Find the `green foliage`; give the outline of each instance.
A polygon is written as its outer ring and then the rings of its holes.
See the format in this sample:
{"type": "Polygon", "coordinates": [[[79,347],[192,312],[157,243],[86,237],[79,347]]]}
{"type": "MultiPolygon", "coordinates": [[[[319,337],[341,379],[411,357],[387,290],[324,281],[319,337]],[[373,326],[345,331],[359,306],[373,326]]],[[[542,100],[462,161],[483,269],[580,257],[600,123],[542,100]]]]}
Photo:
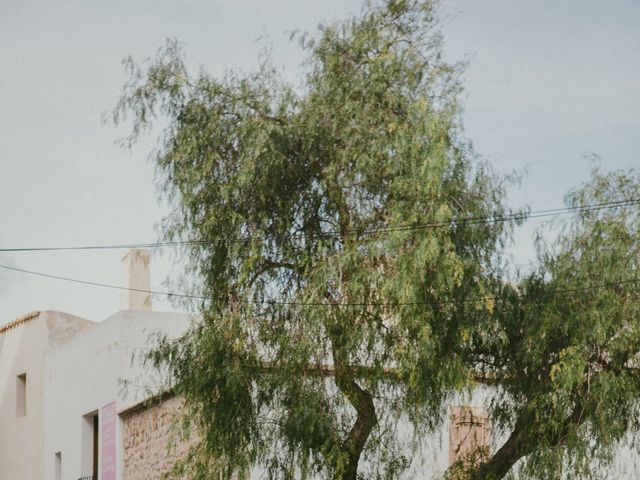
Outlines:
{"type": "MultiPolygon", "coordinates": [[[[151,356],[157,366],[169,367],[173,389],[186,400],[185,426],[202,439],[174,469],[175,477],[232,479],[258,464],[270,479],[312,478],[398,478],[408,465],[410,452],[399,442],[396,427],[399,417],[408,418],[418,437],[439,423],[443,401],[480,372],[497,384],[492,402],[492,423],[510,434],[505,444],[475,471],[449,473],[494,480],[515,474],[532,478],[597,477],[617,447],[638,429],[640,387],[638,273],[640,219],[636,206],[580,210],[551,247],[540,245],[540,268],[516,285],[503,282],[498,250],[516,222],[463,222],[460,218],[504,217],[504,181],[477,159],[461,131],[458,102],[460,65],[445,64],[432,1],[388,0],[379,6],[369,4],[357,18],[322,27],[316,37],[299,37],[309,56],[302,88],[296,90],[282,81],[267,59],[254,74],[229,73],[220,80],[205,73],[189,76],[178,44],[170,41],[157,57],[139,67],[129,58],[125,64],[132,77],[113,115],[117,123],[133,116],[129,146],[160,117],[168,122],[155,158],[163,191],[177,208],[164,224],[168,238],[195,241],[186,252],[206,299],[198,306],[202,319],[179,341],[165,341],[151,356]]],[[[635,172],[605,175],[595,170],[591,183],[567,196],[568,205],[579,206],[640,198],[640,180],[635,172]]]]}
{"type": "Polygon", "coordinates": [[[640,221],[637,205],[623,203],[640,199],[640,179],[636,172],[618,172],[606,175],[595,169],[590,183],[567,196],[567,204],[576,208],[611,202],[623,202],[617,209],[585,208],[567,223],[552,246],[540,245],[540,267],[515,289],[505,285],[504,301],[499,302],[491,322],[492,335],[479,339],[475,344],[474,361],[496,374],[502,393],[495,398],[493,421],[510,428],[511,452],[498,452],[478,478],[502,478],[501,471],[526,456],[521,472],[526,478],[602,478],[617,447],[631,440],[639,428],[640,368],[638,353],[640,346],[640,304],[638,300],[640,249],[639,237],[640,221]]]}
{"type": "Polygon", "coordinates": [[[177,208],[164,225],[168,238],[198,241],[187,253],[204,295],[211,297],[199,306],[202,320],[177,342],[166,342],[152,355],[156,364],[168,366],[175,391],[186,399],[189,420],[202,435],[202,442],[175,471],[193,478],[230,478],[256,463],[272,478],[397,478],[409,463],[396,438],[395,425],[400,414],[410,419],[418,435],[438,423],[443,400],[455,389],[466,384],[471,373],[463,361],[478,321],[493,311],[493,291],[500,282],[497,251],[512,225],[508,222],[459,222],[456,218],[504,216],[504,182],[477,158],[461,133],[458,102],[460,65],[450,65],[441,60],[441,41],[431,1],[388,0],[382,6],[368,5],[356,19],[322,27],[317,37],[302,37],[301,44],[309,54],[303,86],[299,91],[284,83],[266,60],[255,74],[243,75],[231,72],[220,80],[202,72],[193,77],[187,73],[179,46],[174,41],[144,66],[126,61],[131,77],[115,112],[116,123],[133,117],[132,144],[158,115],[169,122],[155,158],[164,192],[177,208]],[[445,228],[423,228],[436,223],[445,228]]]}
{"type": "MultiPolygon", "coordinates": [[[[302,88],[297,90],[284,83],[267,59],[254,74],[229,73],[221,80],[202,72],[192,77],[186,70],[178,43],[172,42],[147,64],[124,63],[132,76],[115,111],[115,122],[134,118],[129,146],[160,117],[168,123],[155,157],[161,186],[177,208],[164,224],[168,238],[195,242],[186,252],[206,300],[197,306],[202,317],[181,340],[163,343],[151,356],[156,365],[169,368],[173,390],[186,400],[185,426],[202,439],[175,468],[174,475],[196,479],[235,478],[256,464],[272,479],[311,478],[398,478],[408,465],[410,452],[398,440],[396,425],[400,417],[409,419],[417,437],[439,423],[443,402],[453,391],[470,386],[472,376],[485,372],[498,386],[493,397],[492,424],[510,433],[506,443],[476,470],[464,473],[471,478],[498,479],[518,473],[527,478],[597,477],[616,447],[638,429],[640,387],[638,274],[640,218],[636,206],[580,210],[551,248],[541,244],[540,267],[516,286],[503,282],[498,250],[516,222],[458,221],[462,218],[504,217],[504,181],[477,159],[461,131],[458,102],[460,65],[445,64],[432,1],[388,0],[379,6],[369,5],[355,19],[322,27],[316,37],[302,36],[300,42],[309,54],[302,88]]],[[[596,171],[591,182],[566,198],[572,207],[640,198],[640,180],[635,172],[606,175],[596,171]]]]}

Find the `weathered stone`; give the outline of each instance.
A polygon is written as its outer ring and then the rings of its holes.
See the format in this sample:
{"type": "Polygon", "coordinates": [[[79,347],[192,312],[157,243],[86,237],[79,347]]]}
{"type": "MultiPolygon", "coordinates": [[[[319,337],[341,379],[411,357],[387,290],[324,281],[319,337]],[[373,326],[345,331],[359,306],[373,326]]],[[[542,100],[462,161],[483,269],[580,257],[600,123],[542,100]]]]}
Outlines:
{"type": "Polygon", "coordinates": [[[123,453],[123,480],[160,480],[163,474],[170,470],[178,459],[184,458],[190,446],[194,443],[195,439],[184,439],[179,432],[177,423],[183,407],[182,399],[171,397],[161,402],[136,411],[124,417],[122,423],[123,453]]]}

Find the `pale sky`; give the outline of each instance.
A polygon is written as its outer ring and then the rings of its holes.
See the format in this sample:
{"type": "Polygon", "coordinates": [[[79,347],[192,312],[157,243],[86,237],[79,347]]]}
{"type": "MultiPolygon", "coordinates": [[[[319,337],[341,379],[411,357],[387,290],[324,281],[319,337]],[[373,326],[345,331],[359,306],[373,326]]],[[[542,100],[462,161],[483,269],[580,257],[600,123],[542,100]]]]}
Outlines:
{"type": "MultiPolygon", "coordinates": [[[[267,37],[272,44],[274,59],[289,80],[296,82],[297,66],[304,57],[297,44],[288,40],[292,29],[313,31],[320,22],[341,18],[360,9],[361,1],[273,0],[146,1],[98,0],[37,1],[31,0],[0,0],[0,248],[151,242],[158,238],[154,227],[167,210],[158,205],[152,166],[146,157],[156,138],[147,138],[129,153],[113,144],[123,132],[101,123],[101,115],[112,108],[126,77],[121,66],[122,57],[131,54],[137,61],[154,54],[169,36],[183,42],[192,71],[203,66],[215,75],[229,68],[252,69],[267,37]]],[[[465,77],[465,127],[479,154],[491,160],[498,171],[528,170],[519,188],[510,190],[508,202],[515,207],[529,205],[535,210],[562,206],[564,193],[586,180],[590,167],[584,155],[599,154],[604,170],[640,166],[640,3],[635,0],[493,1],[455,0],[441,3],[448,60],[470,59],[465,77]]],[[[58,310],[100,321],[119,310],[120,292],[0,270],[0,325],[32,310],[58,310]]],[[[0,264],[107,284],[121,284],[120,251],[0,253],[0,264]]],[[[524,266],[535,258],[531,236],[538,223],[533,221],[517,235],[511,251],[515,261],[524,266]]],[[[171,267],[166,254],[152,259],[152,288],[160,289],[171,267]]],[[[155,309],[170,310],[168,302],[155,298],[155,309]]]]}

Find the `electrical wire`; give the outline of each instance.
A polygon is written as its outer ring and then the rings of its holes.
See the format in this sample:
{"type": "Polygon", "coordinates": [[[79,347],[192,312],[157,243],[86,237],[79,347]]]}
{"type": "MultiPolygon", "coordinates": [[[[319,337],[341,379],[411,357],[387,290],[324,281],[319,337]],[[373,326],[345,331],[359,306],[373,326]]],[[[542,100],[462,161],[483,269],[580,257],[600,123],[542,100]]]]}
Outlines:
{"type": "MultiPolygon", "coordinates": [[[[581,206],[567,207],[533,211],[526,213],[517,213],[501,216],[482,216],[454,218],[448,221],[421,223],[417,222],[370,228],[361,231],[353,230],[345,232],[331,231],[313,235],[316,238],[335,238],[345,235],[372,235],[378,233],[388,233],[395,232],[429,230],[439,228],[449,228],[455,225],[475,225],[485,223],[491,224],[548,217],[571,213],[579,213],[596,211],[613,208],[640,205],[640,199],[623,200],[590,204],[581,206]]],[[[95,245],[46,247],[30,247],[0,248],[0,253],[60,251],[106,250],[144,248],[151,249],[178,246],[206,245],[212,243],[207,241],[188,240],[186,241],[173,241],[95,245]]],[[[244,238],[227,240],[231,242],[248,243],[258,237],[254,236],[249,236],[244,238]]],[[[289,238],[303,238],[306,234],[291,234],[289,238]]]]}
{"type": "Polygon", "coordinates": [[[91,245],[59,247],[28,247],[6,248],[0,248],[0,253],[30,252],[51,251],[71,251],[94,250],[132,249],[145,249],[160,248],[168,246],[177,246],[198,244],[203,242],[189,241],[176,241],[174,242],[160,242],[138,243],[111,244],[99,245],[91,245]]]}
{"type": "Polygon", "coordinates": [[[179,297],[197,299],[209,299],[210,297],[194,295],[191,294],[156,291],[119,286],[115,285],[98,282],[88,281],[62,276],[56,275],[33,271],[5,265],[0,265],[0,268],[7,270],[53,279],[71,282],[74,283],[112,289],[144,293],[172,297],[179,297]]]}
{"type": "MultiPolygon", "coordinates": [[[[394,307],[428,305],[465,304],[501,300],[491,295],[484,296],[461,300],[448,300],[433,302],[340,302],[336,303],[322,302],[307,302],[258,300],[252,301],[237,301],[231,303],[262,305],[296,306],[327,307],[394,307]]],[[[4,265],[0,265],[1,269],[23,273],[46,278],[105,288],[143,293],[162,296],[203,300],[213,300],[214,298],[210,296],[140,289],[120,286],[98,282],[88,281],[67,277],[28,270],[4,265]]],[[[614,282],[606,282],[580,287],[557,289],[542,293],[546,295],[555,295],[573,293],[631,284],[640,283],[640,278],[632,278],[614,282]]]]}

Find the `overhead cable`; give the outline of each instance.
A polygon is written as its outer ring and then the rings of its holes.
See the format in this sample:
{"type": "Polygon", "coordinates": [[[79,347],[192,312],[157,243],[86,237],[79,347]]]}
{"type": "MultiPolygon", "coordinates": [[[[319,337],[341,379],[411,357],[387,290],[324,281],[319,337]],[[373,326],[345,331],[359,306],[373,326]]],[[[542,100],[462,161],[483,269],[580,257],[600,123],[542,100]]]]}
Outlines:
{"type": "MultiPolygon", "coordinates": [[[[526,213],[513,213],[507,215],[456,217],[446,221],[434,222],[421,222],[406,223],[339,232],[335,230],[308,235],[301,233],[294,233],[288,236],[290,239],[311,237],[316,238],[337,238],[343,236],[363,236],[381,233],[428,230],[440,228],[450,228],[464,225],[491,224],[548,217],[572,213],[582,213],[622,207],[640,205],[640,199],[631,199],[627,200],[614,201],[575,206],[533,211],[526,213]]],[[[154,249],[166,247],[206,245],[213,243],[205,240],[186,240],[184,241],[167,241],[140,243],[106,244],[100,245],[58,246],[0,248],[0,253],[32,252],[45,251],[72,251],[95,250],[132,249],[136,248],[154,249]]],[[[248,243],[260,236],[248,236],[243,238],[227,239],[228,243],[248,243]]]]}
{"type": "MultiPolygon", "coordinates": [[[[428,305],[464,304],[496,301],[501,299],[493,295],[485,295],[483,296],[460,300],[448,300],[429,302],[338,302],[308,302],[265,300],[242,300],[230,302],[238,304],[295,306],[326,307],[394,307],[428,305]]],[[[212,296],[141,289],[120,286],[56,275],[33,271],[5,265],[0,265],[1,269],[37,276],[80,284],[112,289],[137,292],[161,296],[202,300],[215,300],[212,296]]],[[[640,278],[631,278],[614,282],[604,282],[581,287],[561,288],[541,293],[547,296],[574,293],[631,284],[640,283],[640,278]]]]}

